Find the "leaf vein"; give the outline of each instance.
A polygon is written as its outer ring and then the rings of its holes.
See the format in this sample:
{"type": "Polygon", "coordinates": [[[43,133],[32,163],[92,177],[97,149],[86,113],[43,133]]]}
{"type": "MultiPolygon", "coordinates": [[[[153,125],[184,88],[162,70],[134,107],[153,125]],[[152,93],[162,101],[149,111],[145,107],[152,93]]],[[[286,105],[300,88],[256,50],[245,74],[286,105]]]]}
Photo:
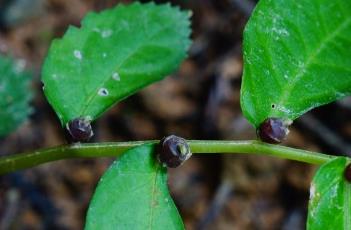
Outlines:
{"type": "Polygon", "coordinates": [[[155,203],[156,197],[155,199],[156,194],[156,190],[157,176],[160,170],[160,166],[158,165],[157,164],[154,176],[154,182],[152,188],[152,192],[151,190],[152,197],[150,205],[150,214],[149,225],[149,229],[151,230],[153,229],[152,226],[154,211],[153,212],[155,203]]]}

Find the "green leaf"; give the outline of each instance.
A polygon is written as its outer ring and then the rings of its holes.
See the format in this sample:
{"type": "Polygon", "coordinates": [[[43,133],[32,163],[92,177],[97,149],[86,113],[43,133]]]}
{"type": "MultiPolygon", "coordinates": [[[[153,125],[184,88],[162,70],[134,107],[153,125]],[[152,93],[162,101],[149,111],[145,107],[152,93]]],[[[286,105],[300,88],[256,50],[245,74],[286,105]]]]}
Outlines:
{"type": "Polygon", "coordinates": [[[307,229],[312,230],[317,230],[321,229],[326,230],[342,229],[347,230],[351,229],[351,184],[344,179],[344,171],[347,164],[349,163],[346,158],[338,158],[321,166],[314,177],[310,190],[310,197],[308,214],[307,229]]]}
{"type": "Polygon", "coordinates": [[[103,230],[110,229],[132,229],[136,230],[141,229],[184,229],[182,221],[169,193],[167,185],[167,170],[158,163],[154,156],[154,145],[149,144],[133,148],[122,155],[119,160],[114,162],[112,165],[101,178],[92,200],[88,211],[85,229],[99,229],[103,230]]]}
{"type": "Polygon", "coordinates": [[[137,2],[127,6],[121,4],[112,9],[106,10],[100,13],[90,13],[83,19],[81,28],[70,27],[62,39],[55,40],[51,46],[42,71],[42,80],[44,84],[44,93],[55,110],[63,125],[76,117],[84,117],[94,120],[114,104],[139,90],[143,87],[161,79],[175,70],[186,56],[186,52],[190,44],[189,36],[190,32],[189,11],[182,12],[176,7],[172,7],[168,4],[158,5],[152,3],[142,4],[137,2]]]}
{"type": "Polygon", "coordinates": [[[28,116],[32,110],[29,105],[29,103],[32,97],[32,93],[29,89],[30,80],[31,75],[28,73],[23,71],[23,62],[21,61],[14,62],[11,58],[0,56],[0,122],[0,136],[4,136],[15,130],[28,116]]]}
{"type": "Polygon", "coordinates": [[[293,120],[313,108],[333,101],[351,93],[351,0],[346,0],[260,0],[245,29],[244,36],[244,73],[241,92],[241,106],[244,114],[249,121],[257,127],[267,118],[274,117],[293,120]]]}

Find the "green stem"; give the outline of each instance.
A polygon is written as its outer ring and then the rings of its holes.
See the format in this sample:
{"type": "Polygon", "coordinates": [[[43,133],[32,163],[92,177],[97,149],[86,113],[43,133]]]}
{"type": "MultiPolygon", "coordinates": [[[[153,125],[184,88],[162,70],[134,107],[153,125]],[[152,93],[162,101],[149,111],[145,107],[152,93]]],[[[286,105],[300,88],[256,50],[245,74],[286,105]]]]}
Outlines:
{"type": "Polygon", "coordinates": [[[277,145],[268,144],[258,141],[207,141],[196,140],[192,141],[188,141],[189,144],[193,153],[230,153],[249,154],[264,155],[273,156],[285,159],[294,160],[307,163],[320,165],[329,161],[330,160],[335,158],[335,156],[309,151],[298,149],[277,145]]]}
{"type": "MultiPolygon", "coordinates": [[[[4,174],[22,169],[33,167],[41,164],[53,161],[72,158],[83,158],[106,157],[114,157],[118,156],[125,151],[131,148],[142,144],[151,143],[156,143],[159,141],[153,140],[149,141],[123,142],[109,143],[77,144],[66,146],[62,146],[39,150],[32,152],[23,153],[1,157],[0,160],[0,174],[4,174]]],[[[336,157],[334,156],[292,148],[276,145],[267,144],[257,141],[214,141],[192,140],[188,142],[193,153],[227,153],[250,154],[268,155],[313,164],[322,164],[336,157]]]]}

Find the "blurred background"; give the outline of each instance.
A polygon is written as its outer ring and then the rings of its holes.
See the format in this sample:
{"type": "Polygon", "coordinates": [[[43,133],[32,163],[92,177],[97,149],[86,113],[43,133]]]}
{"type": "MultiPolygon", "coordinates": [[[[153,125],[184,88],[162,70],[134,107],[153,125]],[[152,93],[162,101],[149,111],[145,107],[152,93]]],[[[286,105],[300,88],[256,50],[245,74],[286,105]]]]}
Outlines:
{"type": "MultiPolygon", "coordinates": [[[[189,139],[256,139],[255,131],[242,115],[239,101],[242,67],[242,31],[257,1],[251,0],[178,0],[171,3],[192,10],[193,43],[189,52],[189,58],[183,62],[178,71],[159,83],[154,84],[115,106],[105,115],[94,123],[94,142],[159,139],[172,133],[189,139]]],[[[260,156],[224,155],[207,155],[194,156],[180,168],[170,171],[169,183],[171,192],[183,218],[187,229],[276,229],[293,230],[305,228],[310,181],[317,167],[296,162],[260,156]]],[[[0,139],[0,156],[68,143],[59,122],[42,93],[40,78],[41,66],[52,39],[62,36],[70,24],[77,26],[86,13],[93,10],[98,11],[114,6],[119,1],[107,0],[1,0],[0,5],[0,53],[13,56],[33,72],[32,87],[36,95],[32,103],[34,111],[28,120],[9,136],[0,139]]],[[[82,229],[88,204],[98,180],[113,159],[103,158],[99,159],[68,160],[45,164],[35,168],[0,176],[0,229],[82,229]]],[[[351,124],[351,99],[347,99],[316,109],[300,118],[294,123],[285,145],[334,154],[350,154],[351,124]]]]}

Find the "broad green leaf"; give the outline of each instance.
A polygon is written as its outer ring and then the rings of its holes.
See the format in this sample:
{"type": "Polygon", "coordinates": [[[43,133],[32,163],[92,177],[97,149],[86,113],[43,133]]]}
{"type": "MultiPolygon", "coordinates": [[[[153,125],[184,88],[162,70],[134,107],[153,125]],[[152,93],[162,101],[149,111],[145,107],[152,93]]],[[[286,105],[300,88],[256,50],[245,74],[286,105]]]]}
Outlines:
{"type": "Polygon", "coordinates": [[[42,80],[44,84],[44,93],[55,110],[63,125],[76,117],[85,117],[93,120],[119,101],[134,93],[145,86],[161,79],[175,70],[183,59],[190,44],[189,36],[190,32],[189,11],[181,11],[176,7],[172,7],[168,4],[158,5],[152,3],[142,4],[137,2],[130,5],[119,5],[115,8],[106,10],[100,13],[90,13],[83,19],[81,28],[70,27],[62,39],[54,40],[51,46],[42,71],[42,80]]]}
{"type": "Polygon", "coordinates": [[[241,106],[244,114],[249,121],[257,127],[268,117],[275,117],[293,120],[309,110],[313,108],[333,101],[351,93],[351,0],[260,0],[247,25],[244,32],[244,71],[241,92],[241,106]]]}
{"type": "Polygon", "coordinates": [[[4,136],[15,130],[28,116],[32,110],[29,105],[29,101],[30,101],[32,97],[32,93],[29,88],[30,80],[30,74],[23,71],[23,62],[19,61],[15,62],[11,58],[0,56],[0,124],[0,136],[4,136]]]}
{"type": "Polygon", "coordinates": [[[169,193],[167,185],[167,170],[157,162],[154,156],[154,145],[147,144],[129,150],[121,156],[119,160],[115,161],[112,165],[101,178],[89,207],[87,216],[85,229],[113,230],[118,229],[148,230],[155,229],[184,229],[181,218],[169,193]]]}
{"type": "Polygon", "coordinates": [[[321,230],[319,229],[328,230],[347,230],[351,229],[351,184],[344,179],[344,171],[347,164],[349,163],[346,158],[338,158],[327,163],[320,167],[313,179],[310,190],[310,197],[308,214],[307,229],[312,230],[321,230]]]}

